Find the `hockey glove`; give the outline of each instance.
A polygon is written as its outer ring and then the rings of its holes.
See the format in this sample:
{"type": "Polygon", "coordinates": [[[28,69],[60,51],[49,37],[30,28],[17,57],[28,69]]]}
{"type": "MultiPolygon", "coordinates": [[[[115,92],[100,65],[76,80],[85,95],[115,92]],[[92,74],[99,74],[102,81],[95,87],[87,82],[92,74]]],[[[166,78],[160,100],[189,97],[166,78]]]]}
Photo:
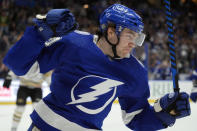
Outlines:
{"type": "Polygon", "coordinates": [[[193,102],[196,102],[197,100],[197,80],[193,80],[193,87],[191,91],[190,97],[193,102]]]}
{"type": "Polygon", "coordinates": [[[182,91],[179,95],[176,91],[176,93],[172,93],[168,94],[163,97],[159,99],[155,102],[154,107],[156,114],[157,117],[162,121],[164,126],[166,127],[171,126],[175,123],[176,119],[188,116],[191,114],[189,99],[189,95],[187,93],[183,92],[182,91]]]}
{"type": "Polygon", "coordinates": [[[36,18],[33,19],[33,21],[38,29],[39,34],[42,36],[45,41],[48,40],[53,37],[60,37],[71,31],[76,29],[78,26],[78,25],[75,20],[75,19],[71,12],[67,9],[52,9],[45,15],[36,15],[36,18]]]}
{"type": "Polygon", "coordinates": [[[10,75],[7,75],[7,76],[4,81],[3,86],[5,88],[9,88],[12,80],[10,75]]]}

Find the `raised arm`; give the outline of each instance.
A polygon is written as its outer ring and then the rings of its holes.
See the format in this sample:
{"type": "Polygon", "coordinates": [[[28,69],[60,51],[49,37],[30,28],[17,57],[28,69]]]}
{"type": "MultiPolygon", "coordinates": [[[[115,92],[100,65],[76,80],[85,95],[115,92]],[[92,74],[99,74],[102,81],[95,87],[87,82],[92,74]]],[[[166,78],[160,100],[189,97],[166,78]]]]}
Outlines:
{"type": "Polygon", "coordinates": [[[67,33],[73,30],[77,27],[74,17],[70,12],[69,10],[65,9],[53,9],[48,12],[46,16],[37,15],[36,19],[34,19],[35,26],[29,27],[26,30],[24,34],[20,40],[9,50],[3,61],[7,67],[13,71],[16,75],[25,75],[36,61],[37,61],[39,66],[38,71],[39,69],[41,73],[49,72],[47,71],[54,69],[58,64],[63,51],[64,44],[59,44],[63,36],[67,33]]]}

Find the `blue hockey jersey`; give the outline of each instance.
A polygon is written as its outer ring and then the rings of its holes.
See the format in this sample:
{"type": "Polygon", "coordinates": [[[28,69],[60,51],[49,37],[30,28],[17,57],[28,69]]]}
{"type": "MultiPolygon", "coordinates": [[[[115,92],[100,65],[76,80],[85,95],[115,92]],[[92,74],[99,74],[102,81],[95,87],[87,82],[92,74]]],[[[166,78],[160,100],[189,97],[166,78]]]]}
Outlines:
{"type": "Polygon", "coordinates": [[[43,73],[54,70],[50,87],[51,93],[40,101],[31,115],[31,119],[36,126],[43,131],[54,131],[58,130],[67,131],[97,131],[102,130],[103,121],[110,111],[113,101],[118,97],[122,112],[123,121],[127,127],[133,130],[144,131],[151,131],[165,128],[164,127],[161,122],[156,116],[152,106],[150,106],[147,100],[150,95],[147,76],[147,72],[141,63],[136,58],[132,56],[129,58],[114,60],[110,60],[108,56],[104,55],[102,51],[97,46],[94,41],[94,35],[78,31],[74,31],[53,41],[52,46],[45,47],[44,43],[46,44],[38,34],[34,27],[28,27],[23,36],[9,51],[4,59],[5,64],[18,75],[22,75],[26,74],[33,64],[37,61],[40,72],[43,73]]]}

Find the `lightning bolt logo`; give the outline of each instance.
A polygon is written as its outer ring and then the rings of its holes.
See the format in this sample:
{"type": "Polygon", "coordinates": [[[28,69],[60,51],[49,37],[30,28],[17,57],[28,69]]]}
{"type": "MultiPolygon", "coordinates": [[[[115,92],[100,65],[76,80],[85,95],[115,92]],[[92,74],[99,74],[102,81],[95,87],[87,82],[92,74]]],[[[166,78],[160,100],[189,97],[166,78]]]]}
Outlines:
{"type": "Polygon", "coordinates": [[[80,95],[79,94],[80,99],[73,101],[67,104],[76,104],[81,103],[94,101],[98,99],[97,95],[98,96],[99,96],[109,92],[110,91],[115,87],[124,83],[117,81],[109,79],[105,80],[105,81],[89,88],[94,89],[94,91],[90,92],[80,95]]]}
{"type": "Polygon", "coordinates": [[[116,94],[116,90],[117,86],[124,84],[124,83],[119,81],[106,78],[105,78],[98,76],[92,75],[88,75],[90,76],[87,76],[80,78],[76,84],[74,86],[71,91],[71,96],[72,102],[68,103],[68,105],[73,104],[78,104],[83,103],[90,102],[94,101],[98,99],[98,97],[111,91],[114,89],[113,95],[107,101],[103,106],[97,109],[89,109],[81,105],[79,105],[75,106],[84,112],[85,112],[89,114],[96,114],[102,111],[114,98],[116,94]],[[79,99],[76,100],[74,96],[74,91],[76,87],[79,83],[82,80],[89,77],[94,77],[106,80],[89,88],[93,89],[94,91],[89,92],[79,95],[78,94],[79,99]]]}

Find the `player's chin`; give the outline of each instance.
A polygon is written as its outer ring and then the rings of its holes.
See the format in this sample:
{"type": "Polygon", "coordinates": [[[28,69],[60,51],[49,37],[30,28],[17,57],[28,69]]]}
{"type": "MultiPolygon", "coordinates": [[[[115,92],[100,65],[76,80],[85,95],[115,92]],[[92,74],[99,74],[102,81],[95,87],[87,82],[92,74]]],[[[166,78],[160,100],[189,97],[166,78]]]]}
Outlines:
{"type": "Polygon", "coordinates": [[[122,57],[120,56],[122,58],[130,58],[130,53],[131,52],[122,54],[122,57]]]}
{"type": "Polygon", "coordinates": [[[121,58],[129,58],[130,56],[130,50],[124,50],[126,49],[117,51],[118,56],[121,58]]]}

